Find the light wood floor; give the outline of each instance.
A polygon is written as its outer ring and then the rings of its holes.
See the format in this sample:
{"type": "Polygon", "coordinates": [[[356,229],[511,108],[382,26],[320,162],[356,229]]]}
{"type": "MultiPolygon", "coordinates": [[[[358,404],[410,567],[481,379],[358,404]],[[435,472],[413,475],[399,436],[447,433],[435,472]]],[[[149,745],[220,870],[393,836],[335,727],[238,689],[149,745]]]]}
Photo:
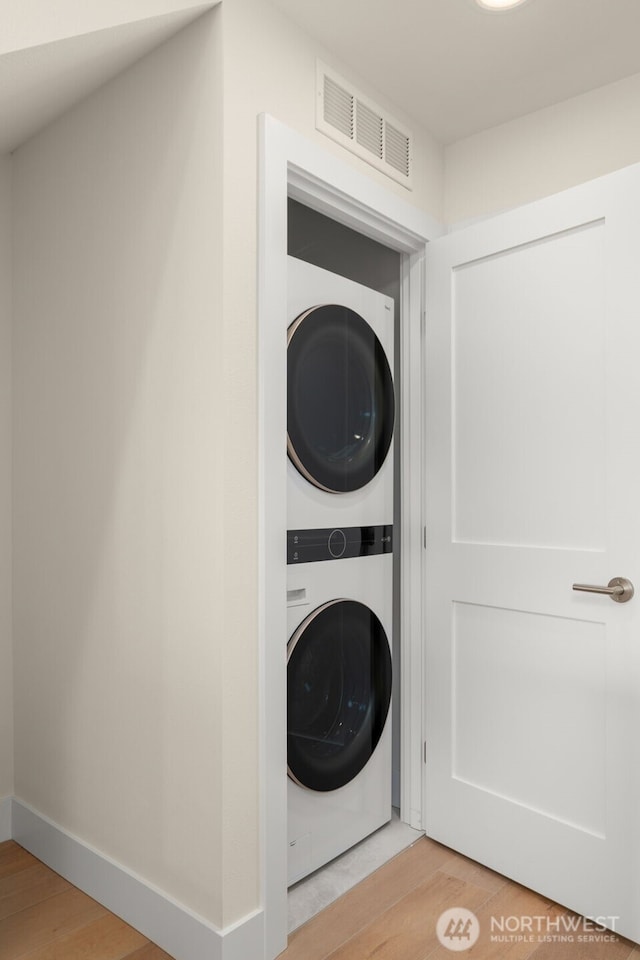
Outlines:
{"type": "MultiPolygon", "coordinates": [[[[572,917],[568,911],[427,839],[423,838],[366,879],[290,936],[288,948],[278,960],[452,960],[457,954],[439,945],[435,931],[437,918],[449,907],[465,907],[475,913],[481,924],[481,935],[471,950],[458,956],[476,960],[640,960],[640,948],[621,938],[611,942],[579,943],[576,937],[572,943],[491,942],[490,917],[572,917]]],[[[60,877],[13,842],[0,843],[0,960],[172,960],[168,955],[114,915],[60,877]]]]}
{"type": "Polygon", "coordinates": [[[0,960],[172,960],[169,956],[139,933],[59,876],[12,841],[0,843],[0,960]]]}
{"type": "Polygon", "coordinates": [[[640,948],[621,938],[614,942],[579,943],[577,936],[597,934],[574,933],[574,942],[528,942],[500,943],[491,941],[490,918],[575,916],[557,905],[430,840],[422,838],[289,936],[289,948],[281,954],[279,960],[394,960],[452,960],[457,956],[464,960],[589,960],[640,960],[640,948]],[[465,907],[476,915],[480,923],[480,937],[469,952],[454,952],[440,945],[436,933],[436,921],[442,912],[452,907],[465,907]]]}

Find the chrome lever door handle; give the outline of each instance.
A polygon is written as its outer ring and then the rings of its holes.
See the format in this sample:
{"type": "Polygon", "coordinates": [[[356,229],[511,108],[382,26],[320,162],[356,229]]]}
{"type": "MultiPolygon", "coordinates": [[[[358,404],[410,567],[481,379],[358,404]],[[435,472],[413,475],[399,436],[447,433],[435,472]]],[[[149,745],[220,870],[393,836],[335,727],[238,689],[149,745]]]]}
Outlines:
{"type": "Polygon", "coordinates": [[[589,592],[606,595],[610,597],[614,602],[621,603],[628,602],[634,595],[634,586],[627,578],[616,577],[609,581],[608,586],[600,586],[584,584],[573,584],[573,591],[589,592]]]}

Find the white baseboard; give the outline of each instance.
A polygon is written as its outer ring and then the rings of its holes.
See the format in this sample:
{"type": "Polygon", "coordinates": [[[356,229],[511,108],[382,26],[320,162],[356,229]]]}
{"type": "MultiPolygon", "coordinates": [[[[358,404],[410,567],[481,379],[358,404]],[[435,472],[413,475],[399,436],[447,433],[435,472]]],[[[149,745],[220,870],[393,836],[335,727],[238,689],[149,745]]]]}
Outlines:
{"type": "Polygon", "coordinates": [[[13,839],[47,865],[138,930],[177,960],[264,960],[263,911],[259,910],[230,927],[220,930],[125,868],[68,833],[20,800],[0,800],[0,840],[5,816],[9,824],[9,834],[5,839],[13,839]]]}
{"type": "Polygon", "coordinates": [[[12,805],[12,798],[10,797],[0,798],[0,842],[4,842],[12,839],[11,819],[12,805]]]}

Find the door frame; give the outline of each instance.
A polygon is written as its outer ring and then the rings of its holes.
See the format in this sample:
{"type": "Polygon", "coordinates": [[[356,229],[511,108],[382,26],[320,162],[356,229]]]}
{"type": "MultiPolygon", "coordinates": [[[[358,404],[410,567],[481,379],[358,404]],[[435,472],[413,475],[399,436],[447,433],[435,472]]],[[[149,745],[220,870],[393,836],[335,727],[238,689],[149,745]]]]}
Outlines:
{"type": "Polygon", "coordinates": [[[443,233],[442,227],[433,219],[346,162],[266,114],[259,116],[258,205],[258,427],[259,483],[258,494],[259,796],[261,878],[266,960],[276,957],[287,945],[286,643],[287,637],[286,578],[286,487],[287,456],[284,432],[286,421],[286,341],[283,322],[287,300],[287,199],[291,197],[345,225],[401,253],[401,388],[400,392],[401,486],[401,576],[400,603],[402,656],[401,679],[401,818],[419,829],[424,825],[424,645],[423,641],[424,475],[424,321],[426,244],[443,233]]]}

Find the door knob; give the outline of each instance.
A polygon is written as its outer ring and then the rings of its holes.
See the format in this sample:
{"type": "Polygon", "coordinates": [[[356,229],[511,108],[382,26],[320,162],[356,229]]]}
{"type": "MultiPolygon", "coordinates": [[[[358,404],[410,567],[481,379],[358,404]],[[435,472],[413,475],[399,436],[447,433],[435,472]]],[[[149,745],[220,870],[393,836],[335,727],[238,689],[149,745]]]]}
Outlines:
{"type": "Polygon", "coordinates": [[[609,581],[608,586],[602,586],[583,584],[573,584],[573,591],[590,592],[609,596],[614,602],[621,603],[628,602],[634,595],[634,586],[628,579],[620,577],[615,577],[609,581]]]}

